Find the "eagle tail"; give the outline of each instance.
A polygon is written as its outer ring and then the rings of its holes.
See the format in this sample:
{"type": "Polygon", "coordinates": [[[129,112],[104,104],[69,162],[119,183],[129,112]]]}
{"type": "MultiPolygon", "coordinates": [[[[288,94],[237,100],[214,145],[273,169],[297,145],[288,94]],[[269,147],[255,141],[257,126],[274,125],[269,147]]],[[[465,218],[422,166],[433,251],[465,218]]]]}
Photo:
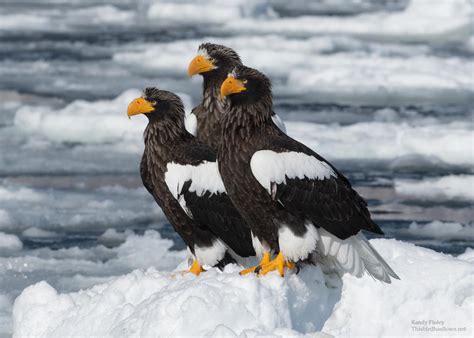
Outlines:
{"type": "Polygon", "coordinates": [[[391,277],[396,279],[400,279],[399,277],[388,264],[375,249],[360,231],[353,239],[354,244],[358,253],[364,264],[365,268],[369,275],[373,276],[376,279],[387,283],[391,283],[391,277]]]}
{"type": "Polygon", "coordinates": [[[391,283],[391,278],[400,279],[392,269],[374,248],[361,232],[344,240],[340,239],[321,228],[318,229],[320,239],[317,244],[317,255],[312,257],[326,269],[335,270],[340,273],[349,273],[360,278],[366,272],[374,278],[387,283],[391,283]]]}

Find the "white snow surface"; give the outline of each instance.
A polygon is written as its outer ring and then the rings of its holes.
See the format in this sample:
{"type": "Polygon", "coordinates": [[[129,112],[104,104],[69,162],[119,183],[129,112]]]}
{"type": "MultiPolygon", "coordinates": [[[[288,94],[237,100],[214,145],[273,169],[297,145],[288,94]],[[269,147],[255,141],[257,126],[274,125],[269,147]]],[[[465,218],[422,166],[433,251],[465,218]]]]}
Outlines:
{"type": "MultiPolygon", "coordinates": [[[[11,336],[12,330],[12,324],[11,320],[13,299],[26,287],[45,279],[58,289],[69,292],[90,287],[95,284],[107,281],[114,277],[127,273],[136,269],[145,269],[151,266],[161,270],[170,271],[186,258],[186,252],[169,250],[174,245],[171,240],[162,238],[156,231],[148,230],[142,235],[138,235],[126,230],[126,237],[119,246],[109,248],[99,244],[88,248],[82,248],[75,246],[67,248],[53,249],[45,247],[32,249],[25,245],[21,251],[19,249],[22,244],[17,236],[9,234],[0,234],[0,243],[13,243],[13,249],[4,256],[0,250],[0,337],[11,336]]],[[[114,231],[102,236],[110,238],[118,234],[114,231]]],[[[109,240],[106,244],[117,244],[109,240]]]]}
{"type": "Polygon", "coordinates": [[[14,337],[35,336],[39,337],[98,336],[110,337],[125,336],[227,336],[254,337],[259,335],[274,336],[296,336],[306,334],[344,336],[415,336],[413,321],[442,320],[443,324],[436,327],[458,328],[458,336],[470,336],[472,332],[474,263],[465,257],[461,259],[395,240],[378,239],[369,241],[401,277],[390,285],[378,282],[367,276],[359,278],[347,274],[341,277],[323,274],[319,267],[305,266],[298,275],[291,273],[281,279],[275,272],[263,277],[238,275],[238,266],[228,266],[223,273],[214,268],[199,276],[159,270],[153,267],[132,272],[78,292],[61,294],[45,281],[26,288],[13,305],[14,337]]]}

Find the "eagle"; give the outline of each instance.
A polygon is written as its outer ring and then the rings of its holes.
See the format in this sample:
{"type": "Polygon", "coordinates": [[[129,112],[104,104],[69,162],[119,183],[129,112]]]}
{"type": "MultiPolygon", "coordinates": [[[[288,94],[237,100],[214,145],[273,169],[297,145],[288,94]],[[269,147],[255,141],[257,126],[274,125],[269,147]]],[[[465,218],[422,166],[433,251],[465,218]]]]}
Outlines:
{"type": "MultiPolygon", "coordinates": [[[[210,43],[202,43],[198,48],[198,55],[192,59],[188,67],[188,75],[191,77],[197,74],[201,74],[203,78],[203,95],[202,102],[197,105],[186,118],[185,122],[187,130],[197,137],[199,141],[206,144],[217,151],[221,133],[221,117],[226,110],[227,100],[220,96],[220,87],[222,83],[226,78],[228,73],[237,65],[242,65],[240,56],[231,48],[222,45],[210,43]]],[[[285,132],[285,126],[281,118],[272,112],[272,117],[277,125],[285,132]]]]}
{"type": "Polygon", "coordinates": [[[330,163],[310,148],[283,133],[272,120],[272,94],[270,81],[262,72],[238,64],[222,83],[220,93],[228,99],[228,110],[221,120],[222,130],[218,153],[218,166],[226,190],[230,198],[251,229],[252,240],[256,253],[261,259],[260,264],[245,270],[240,273],[256,272],[263,274],[277,270],[282,277],[286,268],[292,269],[296,263],[313,257],[339,271],[361,276],[366,272],[379,280],[390,283],[392,278],[399,278],[372,246],[361,231],[365,230],[378,234],[384,234],[379,226],[372,220],[365,201],[352,187],[348,179],[330,163]]]}
{"type": "Polygon", "coordinates": [[[203,265],[222,267],[228,263],[235,262],[234,257],[242,257],[255,256],[249,228],[231,202],[225,191],[224,186],[219,174],[216,161],[216,153],[209,147],[199,142],[194,136],[187,132],[184,126],[184,107],[180,98],[173,93],[153,87],[145,89],[142,96],[132,101],[128,107],[128,117],[143,113],[149,120],[144,132],[144,140],[145,146],[140,165],[140,173],[143,184],[162,210],[193,256],[193,262],[188,271],[197,275],[204,271],[203,265]]]}

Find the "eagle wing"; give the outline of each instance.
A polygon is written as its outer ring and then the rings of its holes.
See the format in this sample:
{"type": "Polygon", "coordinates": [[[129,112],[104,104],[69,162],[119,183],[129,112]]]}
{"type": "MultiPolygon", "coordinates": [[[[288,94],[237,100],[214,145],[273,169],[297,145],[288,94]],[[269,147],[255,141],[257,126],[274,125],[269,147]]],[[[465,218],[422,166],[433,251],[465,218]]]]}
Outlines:
{"type": "Polygon", "coordinates": [[[327,161],[316,153],[304,145],[284,135],[281,134],[270,139],[266,148],[253,153],[250,164],[252,172],[259,183],[267,190],[271,197],[292,214],[298,215],[329,232],[339,238],[344,239],[356,234],[362,229],[368,230],[376,233],[384,234],[378,225],[371,220],[366,201],[352,188],[350,182],[327,161]]]}
{"type": "Polygon", "coordinates": [[[194,108],[193,109],[190,113],[185,116],[185,129],[191,134],[195,136],[197,136],[197,116],[199,115],[199,111],[203,109],[203,108],[202,104],[200,104],[194,108]]]}
{"type": "Polygon", "coordinates": [[[226,243],[234,252],[243,257],[255,255],[252,243],[250,229],[232,203],[224,187],[217,165],[215,153],[207,146],[200,144],[193,144],[177,149],[176,153],[180,155],[174,161],[167,164],[167,171],[165,175],[165,180],[168,187],[183,208],[198,226],[209,229],[226,243]]]}

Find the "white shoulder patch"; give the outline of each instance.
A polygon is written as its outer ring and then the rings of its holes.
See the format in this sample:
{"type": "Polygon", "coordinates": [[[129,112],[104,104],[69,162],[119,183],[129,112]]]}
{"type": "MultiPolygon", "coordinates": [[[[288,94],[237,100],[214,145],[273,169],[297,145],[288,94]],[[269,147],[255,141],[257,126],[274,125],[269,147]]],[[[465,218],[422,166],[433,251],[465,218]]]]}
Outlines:
{"type": "Polygon", "coordinates": [[[304,178],[322,180],[337,176],[333,169],[326,163],[317,159],[313,156],[298,152],[285,152],[279,153],[269,150],[261,150],[254,153],[250,162],[251,169],[253,174],[260,184],[271,194],[271,183],[274,182],[278,184],[286,182],[286,178],[304,178]]]}
{"type": "Polygon", "coordinates": [[[185,129],[190,133],[195,136],[197,135],[197,118],[195,114],[191,113],[189,113],[189,114],[185,116],[185,129]]]}
{"type": "Polygon", "coordinates": [[[167,163],[167,170],[165,174],[165,181],[169,189],[175,198],[177,199],[185,182],[191,180],[190,192],[196,192],[197,196],[201,196],[208,191],[212,194],[226,192],[217,166],[217,162],[211,162],[205,161],[198,165],[183,165],[173,162],[167,163]]]}
{"type": "Polygon", "coordinates": [[[281,118],[278,115],[274,114],[276,115],[272,115],[272,119],[276,126],[282,131],[286,134],[286,128],[285,124],[281,118]]]}

